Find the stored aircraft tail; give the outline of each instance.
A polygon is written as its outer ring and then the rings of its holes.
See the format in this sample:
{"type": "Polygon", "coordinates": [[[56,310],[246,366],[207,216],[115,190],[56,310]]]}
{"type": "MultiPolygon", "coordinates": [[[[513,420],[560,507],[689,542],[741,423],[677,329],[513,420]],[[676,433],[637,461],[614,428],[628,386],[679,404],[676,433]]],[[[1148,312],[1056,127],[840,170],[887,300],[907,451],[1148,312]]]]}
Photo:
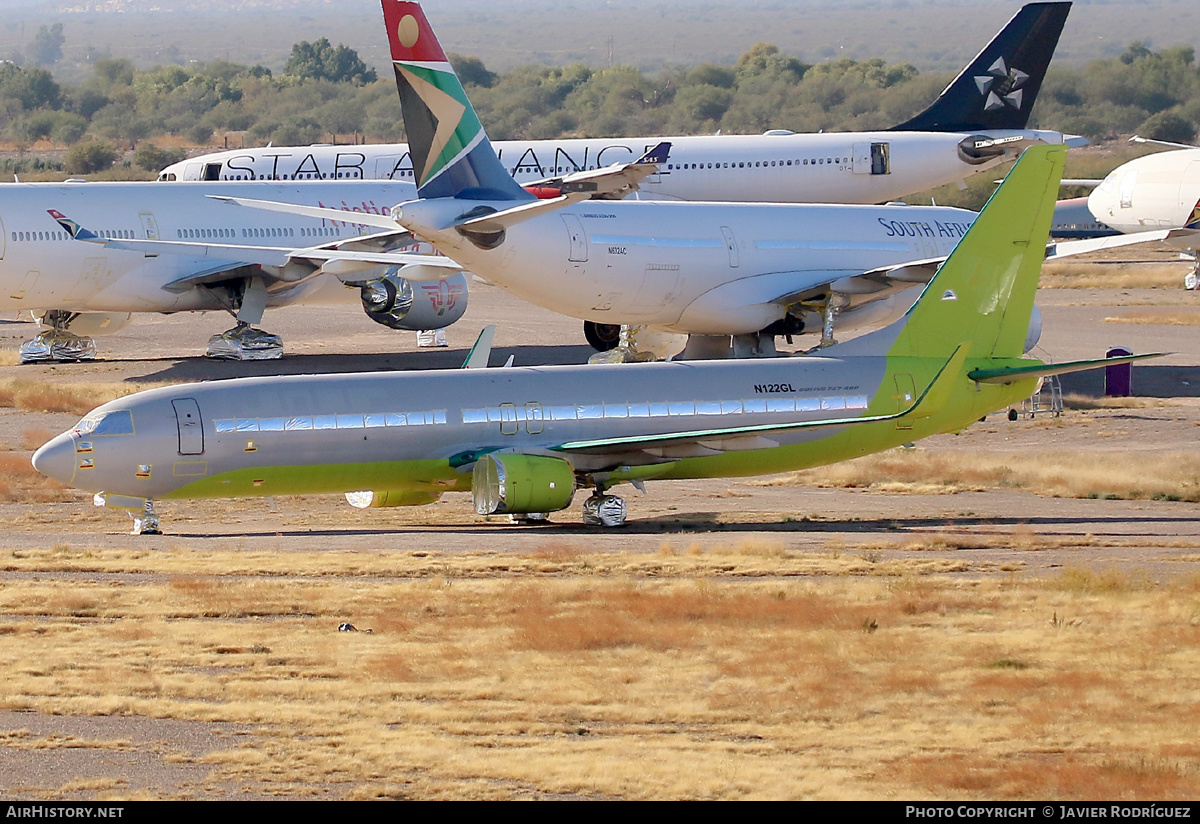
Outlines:
{"type": "Polygon", "coordinates": [[[824,350],[829,355],[885,353],[890,356],[947,359],[963,345],[969,345],[971,359],[1020,359],[1023,353],[1067,147],[1041,145],[1028,147],[906,315],[891,325],[824,350]]]}
{"type": "Polygon", "coordinates": [[[1013,129],[1025,129],[1033,106],[1071,6],[1071,2],[1044,2],[1025,5],[928,108],[906,122],[893,127],[892,131],[941,131],[945,132],[1013,129]]]}
{"type": "Polygon", "coordinates": [[[469,199],[526,201],[535,199],[517,184],[499,161],[459,80],[418,3],[405,0],[382,0],[382,6],[415,176],[420,198],[459,197],[469,199]]]}

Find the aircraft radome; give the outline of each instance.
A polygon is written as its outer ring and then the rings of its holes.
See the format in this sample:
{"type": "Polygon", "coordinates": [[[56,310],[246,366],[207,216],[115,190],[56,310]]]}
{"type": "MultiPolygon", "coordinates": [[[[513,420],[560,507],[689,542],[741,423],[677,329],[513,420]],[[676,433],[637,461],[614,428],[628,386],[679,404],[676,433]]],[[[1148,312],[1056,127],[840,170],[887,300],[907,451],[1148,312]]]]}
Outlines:
{"type": "Polygon", "coordinates": [[[1180,147],[1176,150],[1147,155],[1124,163],[1107,175],[1088,197],[1088,209],[1098,221],[1122,233],[1133,233],[1156,229],[1170,231],[1167,242],[1181,249],[1196,262],[1193,269],[1185,278],[1186,289],[1200,288],[1200,161],[1200,148],[1180,147]]]}
{"type": "MultiPolygon", "coordinates": [[[[802,134],[776,129],[762,135],[500,141],[493,144],[506,169],[521,185],[559,193],[576,175],[617,162],[630,162],[659,142],[672,143],[671,158],[642,183],[637,199],[746,202],[881,203],[963,179],[1016,157],[1025,146],[1040,142],[1082,144],[1087,141],[1051,131],[1027,129],[1029,117],[1071,5],[1068,1],[1024,5],[925,111],[891,129],[869,132],[802,134]]],[[[413,182],[413,163],[406,143],[346,146],[271,147],[231,150],[190,158],[162,169],[159,180],[226,180],[397,179],[413,182]]]]}
{"type": "MultiPolygon", "coordinates": [[[[1030,395],[1044,377],[1137,358],[1050,365],[1021,358],[1066,149],[1059,146],[1029,148],[909,312],[889,326],[809,356],[772,359],[657,362],[624,366],[594,365],[246,378],[158,388],[106,403],[37,450],[32,461],[38,472],[95,494],[95,503],[135,512],[135,531],[158,532],[154,500],[346,492],[359,507],[432,503],[448,490],[472,491],[476,512],[534,519],[569,507],[577,488],[595,489],[584,505],[584,523],[622,524],[625,502],[607,492],[613,485],[654,480],[760,475],[829,464],[965,427],[1030,395]]],[[[411,41],[419,6],[388,0],[389,23],[411,41]]]]}
{"type": "MultiPolygon", "coordinates": [[[[375,225],[407,230],[465,269],[526,300],[586,322],[590,341],[599,328],[637,327],[611,357],[633,361],[677,353],[683,344],[674,339],[659,342],[663,333],[689,336],[683,358],[773,355],[776,336],[821,331],[823,344],[831,343],[834,318],[842,329],[885,323],[903,312],[973,219],[973,213],[948,207],[719,203],[588,200],[585,193],[573,191],[540,200],[519,185],[498,160],[464,90],[423,16],[419,38],[410,46],[397,32],[396,5],[385,1],[384,9],[399,92],[417,180],[419,199],[398,205],[375,225]]],[[[293,212],[295,207],[233,197],[235,201],[260,208],[293,212]]],[[[399,270],[397,278],[420,279],[420,266],[399,270]]],[[[1058,257],[1081,248],[1059,245],[1053,253],[1058,257]]],[[[321,210],[305,209],[304,214],[325,215],[321,210]]]]}

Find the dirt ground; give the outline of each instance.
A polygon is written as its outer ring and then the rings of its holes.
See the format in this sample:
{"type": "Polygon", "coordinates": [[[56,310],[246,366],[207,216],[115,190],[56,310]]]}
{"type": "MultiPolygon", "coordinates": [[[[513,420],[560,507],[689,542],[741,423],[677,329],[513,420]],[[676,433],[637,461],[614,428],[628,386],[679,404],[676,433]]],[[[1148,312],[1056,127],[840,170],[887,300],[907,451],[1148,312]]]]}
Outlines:
{"type": "MultiPolygon", "coordinates": [[[[469,495],[451,494],[432,507],[358,511],[337,497],[162,504],[163,537],[132,537],[127,514],[93,507],[86,494],[58,504],[0,504],[0,556],[63,544],[101,549],[159,550],[269,548],[283,553],[371,546],[452,554],[486,546],[498,553],[521,553],[549,543],[585,551],[601,542],[607,549],[651,553],[667,545],[683,552],[691,543],[763,539],[800,551],[871,544],[882,561],[912,554],[902,546],[917,535],[1005,536],[1024,529],[1044,536],[1100,538],[1068,548],[1024,552],[999,544],[957,552],[953,575],[1045,574],[1072,565],[1133,568],[1164,578],[1194,569],[1200,525],[1195,503],[1047,498],[1009,489],[941,495],[765,486],[748,479],[650,484],[645,496],[628,490],[629,522],[623,530],[599,533],[580,527],[577,507],[556,515],[548,526],[529,527],[487,522],[472,513],[469,495]]],[[[134,385],[221,379],[247,375],[457,367],[484,324],[498,324],[492,365],[514,356],[517,365],[580,362],[589,354],[579,323],[530,306],[489,285],[473,284],[467,318],[449,330],[450,348],[417,351],[413,335],[371,324],[356,306],[290,308],[269,312],[264,327],[283,336],[288,353],[280,362],[218,363],[201,357],[208,336],[230,325],[227,317],[212,314],[141,318],[119,335],[99,339],[100,358],[92,364],[3,366],[0,377],[50,383],[109,382],[134,385]]],[[[1131,311],[1200,311],[1200,295],[1179,289],[1047,290],[1039,296],[1045,327],[1037,354],[1060,361],[1100,357],[1113,345],[1172,354],[1134,368],[1136,395],[1165,399],[1167,405],[1079,411],[1009,421],[1001,413],[959,435],[938,436],[921,444],[927,449],[975,452],[1085,449],[1144,455],[1192,450],[1200,422],[1200,356],[1195,325],[1112,322],[1131,311]]],[[[166,794],[195,777],[196,767],[143,756],[14,749],[0,739],[0,798],[20,797],[14,787],[61,787],[74,781],[134,770],[148,791],[166,794]]],[[[229,725],[174,722],[156,719],[0,713],[0,731],[22,729],[87,738],[118,735],[172,750],[202,753],[241,733],[229,725]]],[[[73,424],[75,415],[30,413],[0,408],[0,443],[19,444],[33,433],[53,434],[73,424]]],[[[34,330],[28,322],[0,321],[0,351],[11,351],[34,330]]],[[[1103,375],[1089,374],[1063,379],[1065,393],[1102,395],[1103,375]]],[[[0,570],[0,587],[20,587],[25,574],[0,570]]]]}

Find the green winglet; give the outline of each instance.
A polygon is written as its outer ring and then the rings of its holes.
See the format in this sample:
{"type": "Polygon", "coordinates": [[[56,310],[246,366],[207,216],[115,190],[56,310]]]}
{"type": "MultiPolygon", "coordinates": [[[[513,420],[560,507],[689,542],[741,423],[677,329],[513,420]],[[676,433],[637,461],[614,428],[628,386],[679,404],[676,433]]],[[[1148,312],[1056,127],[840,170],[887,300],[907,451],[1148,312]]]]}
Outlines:
{"type": "Polygon", "coordinates": [[[492,348],[492,343],[496,329],[495,325],[487,325],[481,331],[475,343],[472,347],[462,365],[461,369],[470,369],[487,368],[492,348]]]}
{"type": "Polygon", "coordinates": [[[1018,380],[1066,374],[1151,358],[1161,357],[1170,353],[1151,353],[1147,354],[1114,357],[1101,359],[1071,362],[1059,364],[1037,364],[1029,366],[1009,366],[993,369],[975,369],[966,376],[976,383],[1010,384],[1018,380]]]}

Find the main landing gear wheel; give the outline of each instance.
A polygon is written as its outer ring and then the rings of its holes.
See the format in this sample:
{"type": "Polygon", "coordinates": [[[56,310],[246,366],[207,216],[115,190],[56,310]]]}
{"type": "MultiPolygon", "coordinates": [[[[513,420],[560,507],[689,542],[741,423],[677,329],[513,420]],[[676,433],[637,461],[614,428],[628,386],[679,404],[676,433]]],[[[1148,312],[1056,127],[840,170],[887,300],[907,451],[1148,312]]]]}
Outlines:
{"type": "Polygon", "coordinates": [[[131,535],[162,535],[159,516],[155,509],[153,500],[146,500],[142,513],[131,512],[134,522],[131,535]]]}
{"type": "Polygon", "coordinates": [[[625,501],[621,497],[596,492],[584,502],[582,510],[583,516],[583,525],[588,526],[601,526],[611,528],[623,526],[626,522],[627,512],[625,501]]]}
{"type": "Polygon", "coordinates": [[[63,310],[52,310],[45,313],[41,323],[50,327],[42,331],[32,340],[23,342],[19,348],[19,359],[21,364],[43,362],[69,362],[95,359],[97,350],[95,342],[91,337],[80,336],[70,332],[68,327],[79,315],[63,310]]]}
{"type": "Polygon", "coordinates": [[[277,359],[281,357],[283,352],[283,344],[279,336],[240,322],[235,328],[211,337],[208,343],[206,354],[209,358],[239,361],[277,359]]]}
{"type": "Polygon", "coordinates": [[[616,324],[603,324],[585,320],[584,327],[584,333],[588,343],[598,352],[604,352],[612,350],[619,344],[621,327],[616,324]]]}

